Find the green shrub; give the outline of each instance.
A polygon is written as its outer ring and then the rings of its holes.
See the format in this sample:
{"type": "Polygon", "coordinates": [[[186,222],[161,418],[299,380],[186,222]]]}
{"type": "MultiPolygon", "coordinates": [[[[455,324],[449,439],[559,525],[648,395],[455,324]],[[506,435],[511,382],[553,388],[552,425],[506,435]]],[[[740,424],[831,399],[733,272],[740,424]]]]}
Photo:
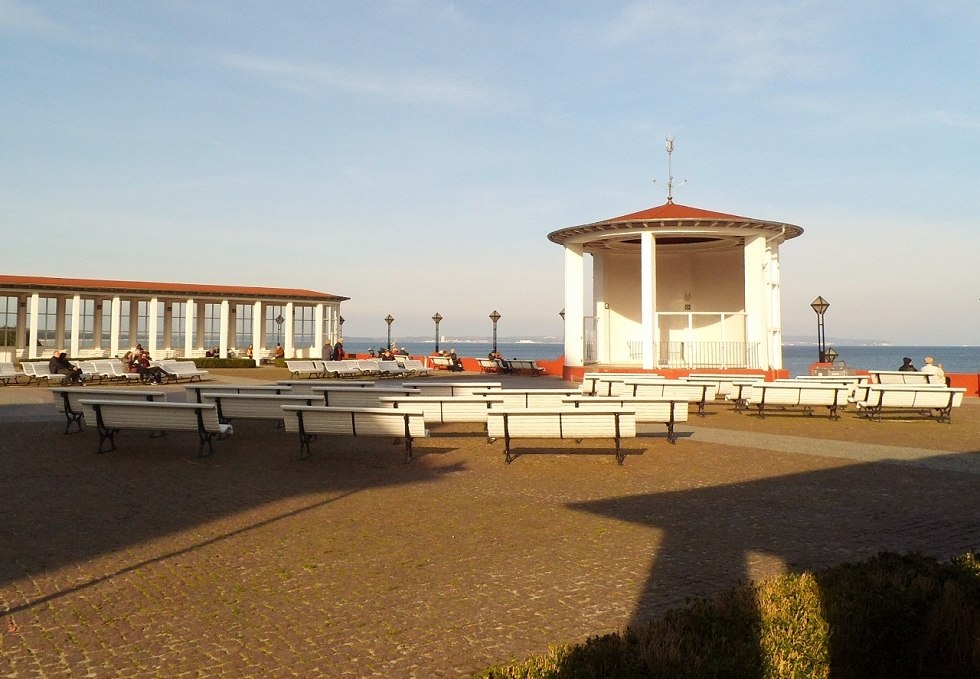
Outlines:
{"type": "Polygon", "coordinates": [[[980,556],[971,552],[944,564],[918,555],[881,554],[864,563],[842,565],[819,572],[787,575],[736,588],[672,611],[638,629],[592,637],[581,645],[550,648],[548,654],[505,666],[492,667],[477,676],[489,679],[548,679],[670,677],[957,677],[980,676],[980,556]]]}
{"type": "Polygon", "coordinates": [[[192,359],[196,367],[203,369],[214,368],[255,368],[256,364],[254,359],[246,358],[218,358],[204,357],[202,358],[196,358],[192,359]]]}

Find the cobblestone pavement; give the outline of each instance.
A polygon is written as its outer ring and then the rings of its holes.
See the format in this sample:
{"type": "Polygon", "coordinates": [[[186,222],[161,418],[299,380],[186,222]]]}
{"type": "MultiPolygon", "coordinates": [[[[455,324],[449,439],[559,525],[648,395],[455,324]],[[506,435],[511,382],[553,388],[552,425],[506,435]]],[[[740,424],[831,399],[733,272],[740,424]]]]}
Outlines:
{"type": "MultiPolygon", "coordinates": [[[[122,432],[115,452],[98,455],[95,431],[67,435],[45,389],[7,386],[0,398],[0,677],[310,677],[464,677],[487,666],[624,626],[749,578],[861,559],[885,549],[947,557],[980,546],[980,467],[980,405],[972,401],[957,411],[950,426],[928,421],[870,423],[846,414],[840,422],[790,415],[759,420],[718,407],[685,426],[676,445],[668,445],[661,429],[626,443],[627,463],[616,465],[611,442],[523,442],[514,464],[504,465],[501,443],[489,444],[476,426],[434,428],[433,437],[416,442],[417,459],[405,465],[402,448],[387,440],[319,440],[307,460],[298,460],[299,441],[266,423],[236,422],[234,437],[216,443],[214,456],[199,459],[194,435],[122,432]]],[[[527,378],[519,383],[558,387],[557,380],[527,378]]],[[[167,387],[177,400],[183,388],[167,387]]]]}

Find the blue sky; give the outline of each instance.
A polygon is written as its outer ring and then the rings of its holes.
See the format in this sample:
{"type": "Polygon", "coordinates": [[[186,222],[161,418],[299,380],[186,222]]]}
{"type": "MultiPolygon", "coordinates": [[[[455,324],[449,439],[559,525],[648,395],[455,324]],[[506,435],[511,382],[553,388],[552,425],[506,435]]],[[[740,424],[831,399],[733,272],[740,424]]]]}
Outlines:
{"type": "Polygon", "coordinates": [[[395,336],[429,335],[438,310],[445,335],[490,334],[489,311],[501,312],[500,335],[561,335],[562,249],[545,238],[550,231],[657,206],[665,201],[665,135],[676,137],[673,165],[676,203],[800,225],[806,233],[782,246],[783,328],[788,335],[815,335],[811,300],[821,294],[832,304],[826,318],[828,336],[929,344],[980,344],[980,46],[980,6],[975,2],[548,2],[400,0],[369,2],[39,2],[0,0],[0,227],[7,273],[310,288],[351,297],[344,307],[346,334],[382,336],[390,312],[395,336]]]}

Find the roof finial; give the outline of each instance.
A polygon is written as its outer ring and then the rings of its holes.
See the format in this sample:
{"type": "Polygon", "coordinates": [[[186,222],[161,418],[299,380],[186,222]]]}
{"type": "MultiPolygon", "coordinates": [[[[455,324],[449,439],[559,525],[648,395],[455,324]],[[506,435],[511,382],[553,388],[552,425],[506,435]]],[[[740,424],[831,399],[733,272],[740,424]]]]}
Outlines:
{"type": "MultiPolygon", "coordinates": [[[[673,188],[672,163],[672,153],[674,149],[674,136],[666,137],[666,148],[668,155],[668,168],[667,191],[667,204],[673,204],[672,190],[673,188]]],[[[684,184],[687,180],[685,179],[680,182],[680,184],[684,184]]],[[[652,181],[656,182],[656,178],[652,181]]]]}

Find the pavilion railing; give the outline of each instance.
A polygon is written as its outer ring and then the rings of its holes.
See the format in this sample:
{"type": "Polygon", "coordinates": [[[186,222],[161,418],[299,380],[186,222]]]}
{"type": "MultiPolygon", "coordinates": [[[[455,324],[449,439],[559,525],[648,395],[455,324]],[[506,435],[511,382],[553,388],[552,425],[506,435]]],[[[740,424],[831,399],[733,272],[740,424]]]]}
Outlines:
{"type": "MultiPolygon", "coordinates": [[[[755,342],[750,343],[725,341],[675,341],[654,345],[655,364],[659,367],[682,368],[716,368],[720,369],[737,368],[762,368],[759,357],[760,345],[755,342]]],[[[629,360],[639,362],[643,359],[643,343],[639,341],[627,341],[629,360]]]]}

